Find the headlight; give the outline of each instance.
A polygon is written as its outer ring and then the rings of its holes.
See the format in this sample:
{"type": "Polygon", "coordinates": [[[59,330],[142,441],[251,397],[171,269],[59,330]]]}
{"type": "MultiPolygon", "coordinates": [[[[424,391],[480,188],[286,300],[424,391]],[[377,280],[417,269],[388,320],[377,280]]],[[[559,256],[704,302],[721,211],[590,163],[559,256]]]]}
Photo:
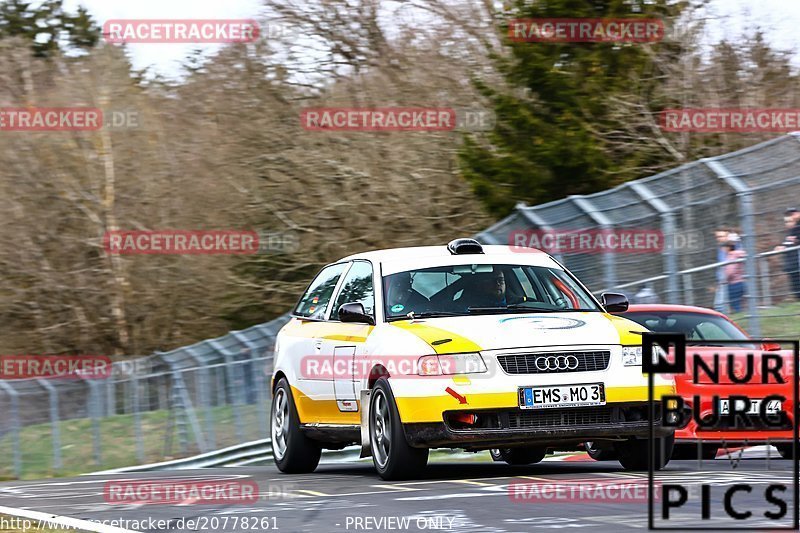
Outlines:
{"type": "Polygon", "coordinates": [[[418,361],[418,375],[445,375],[466,374],[483,373],[487,371],[486,365],[479,353],[464,353],[460,354],[446,354],[423,356],[418,361]]]}
{"type": "MultiPolygon", "coordinates": [[[[622,346],[622,358],[624,366],[642,366],[642,346],[622,346]]],[[[659,357],[663,357],[666,358],[667,354],[660,346],[653,346],[653,363],[657,362],[659,357]]]]}

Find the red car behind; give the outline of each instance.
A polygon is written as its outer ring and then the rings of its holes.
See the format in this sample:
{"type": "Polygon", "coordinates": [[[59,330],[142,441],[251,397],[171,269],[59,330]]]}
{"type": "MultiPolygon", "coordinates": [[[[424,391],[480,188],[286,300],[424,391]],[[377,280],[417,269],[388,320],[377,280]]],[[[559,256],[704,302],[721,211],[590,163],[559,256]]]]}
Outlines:
{"type": "MultiPolygon", "coordinates": [[[[718,411],[712,408],[712,398],[717,395],[723,405],[733,395],[743,395],[752,400],[764,399],[771,395],[780,395],[786,398],[785,402],[773,400],[767,404],[767,412],[771,414],[783,411],[787,424],[782,428],[765,427],[756,415],[750,419],[756,426],[748,429],[724,427],[720,424],[705,428],[699,426],[692,416],[687,426],[675,431],[676,444],[673,458],[695,458],[698,454],[698,440],[703,442],[701,450],[703,458],[713,458],[722,444],[763,444],[768,441],[776,446],[783,457],[791,457],[793,398],[792,372],[793,354],[791,349],[782,349],[776,342],[758,346],[745,342],[751,339],[747,333],[726,316],[711,309],[677,305],[632,305],[622,316],[638,323],[657,333],[676,332],[685,334],[687,341],[687,355],[697,352],[710,367],[714,354],[719,354],[719,383],[715,383],[702,372],[698,372],[698,383],[694,383],[690,360],[687,356],[687,372],[676,376],[676,391],[690,408],[695,396],[699,396],[701,416],[706,417],[718,411]],[[776,383],[777,379],[771,374],[763,385],[761,358],[773,353],[784,360],[779,375],[784,383],[776,383]],[[747,383],[734,383],[729,377],[727,366],[728,354],[733,354],[734,367],[733,376],[742,380],[747,372],[746,355],[753,353],[753,373],[747,383]],[[745,341],[740,344],[714,344],[713,340],[745,341]]],[[[726,405],[720,406],[723,413],[726,405]]],[[[752,412],[759,408],[755,405],[752,412]]]]}

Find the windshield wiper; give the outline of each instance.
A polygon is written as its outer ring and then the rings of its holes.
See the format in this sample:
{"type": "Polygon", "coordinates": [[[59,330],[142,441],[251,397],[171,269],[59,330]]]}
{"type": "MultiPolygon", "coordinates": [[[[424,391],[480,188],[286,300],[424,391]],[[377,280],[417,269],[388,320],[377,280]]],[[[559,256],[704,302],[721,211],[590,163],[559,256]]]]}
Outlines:
{"type": "Polygon", "coordinates": [[[490,312],[513,312],[522,311],[532,313],[554,313],[577,312],[581,312],[596,311],[591,309],[557,309],[532,307],[522,304],[510,304],[506,306],[469,307],[468,309],[470,313],[490,312]]]}
{"type": "Polygon", "coordinates": [[[420,312],[418,313],[412,311],[405,315],[400,316],[388,317],[386,322],[390,322],[402,320],[412,320],[424,318],[451,317],[462,316],[466,316],[466,313],[459,313],[439,311],[420,312]]]}
{"type": "Polygon", "coordinates": [[[480,307],[482,306],[469,307],[468,310],[470,313],[491,312],[525,311],[526,312],[558,312],[561,310],[547,309],[540,309],[520,304],[510,304],[505,306],[490,306],[480,307]]]}

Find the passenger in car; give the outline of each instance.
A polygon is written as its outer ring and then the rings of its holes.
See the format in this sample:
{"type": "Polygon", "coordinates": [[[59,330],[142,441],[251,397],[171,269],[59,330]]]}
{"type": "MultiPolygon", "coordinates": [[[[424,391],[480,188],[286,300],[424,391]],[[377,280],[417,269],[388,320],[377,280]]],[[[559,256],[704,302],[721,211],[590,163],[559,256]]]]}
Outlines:
{"type": "Polygon", "coordinates": [[[387,303],[386,308],[393,314],[406,314],[410,312],[420,313],[426,311],[430,307],[430,303],[428,299],[413,288],[413,281],[410,272],[402,272],[389,277],[387,284],[386,297],[387,303]]]}

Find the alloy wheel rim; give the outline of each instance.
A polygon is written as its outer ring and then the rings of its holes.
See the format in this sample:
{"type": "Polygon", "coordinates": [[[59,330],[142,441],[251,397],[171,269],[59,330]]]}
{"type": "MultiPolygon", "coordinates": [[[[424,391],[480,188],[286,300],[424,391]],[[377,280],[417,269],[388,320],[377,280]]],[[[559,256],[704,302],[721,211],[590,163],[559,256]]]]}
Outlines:
{"type": "Polygon", "coordinates": [[[273,453],[277,459],[281,459],[285,455],[287,447],[288,413],[288,405],[287,396],[284,389],[278,389],[275,396],[273,403],[271,426],[272,426],[272,437],[273,453]]]}
{"type": "Polygon", "coordinates": [[[371,444],[373,455],[380,466],[384,467],[388,461],[389,455],[391,448],[391,421],[386,396],[381,392],[376,392],[372,405],[371,422],[371,444]]]}

